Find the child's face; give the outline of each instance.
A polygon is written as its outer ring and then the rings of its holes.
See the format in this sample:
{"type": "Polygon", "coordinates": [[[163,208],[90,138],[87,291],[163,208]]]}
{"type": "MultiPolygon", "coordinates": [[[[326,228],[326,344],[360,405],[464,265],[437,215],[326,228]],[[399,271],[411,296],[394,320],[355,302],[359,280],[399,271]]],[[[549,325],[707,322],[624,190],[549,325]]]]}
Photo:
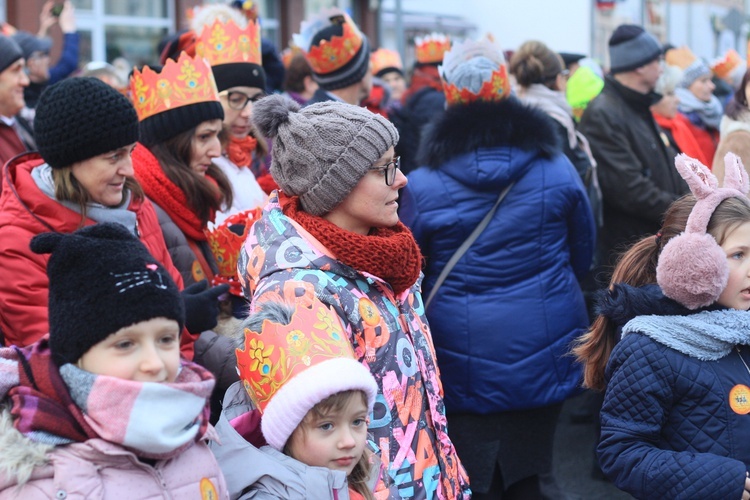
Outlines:
{"type": "Polygon", "coordinates": [[[326,467],[330,469],[345,471],[347,475],[351,473],[363,454],[367,436],[367,425],[366,420],[368,411],[363,399],[359,393],[355,393],[349,399],[342,411],[329,413],[325,418],[319,418],[312,410],[306,417],[290,438],[289,453],[292,457],[307,465],[312,466],[326,467]]]}
{"type": "Polygon", "coordinates": [[[179,337],[180,331],[177,321],[162,318],[156,318],[137,323],[119,330],[89,349],[80,359],[78,365],[81,369],[97,374],[128,380],[143,382],[172,382],[176,379],[180,363],[179,337]]]}
{"type": "Polygon", "coordinates": [[[730,308],[741,310],[750,310],[750,222],[746,222],[737,227],[729,233],[721,247],[726,252],[729,269],[729,276],[727,285],[719,297],[717,302],[721,305],[730,308]]]}

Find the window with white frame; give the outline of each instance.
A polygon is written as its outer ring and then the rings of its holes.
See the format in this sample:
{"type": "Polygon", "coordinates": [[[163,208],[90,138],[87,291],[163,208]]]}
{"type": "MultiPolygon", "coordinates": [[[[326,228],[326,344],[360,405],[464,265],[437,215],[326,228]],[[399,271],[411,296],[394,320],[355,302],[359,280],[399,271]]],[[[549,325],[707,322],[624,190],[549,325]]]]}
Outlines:
{"type": "Polygon", "coordinates": [[[89,61],[103,61],[112,62],[119,57],[125,58],[132,65],[152,64],[158,61],[157,46],[159,42],[172,28],[175,15],[175,0],[72,0],[76,10],[77,28],[81,38],[80,53],[80,63],[84,64],[89,61]]]}

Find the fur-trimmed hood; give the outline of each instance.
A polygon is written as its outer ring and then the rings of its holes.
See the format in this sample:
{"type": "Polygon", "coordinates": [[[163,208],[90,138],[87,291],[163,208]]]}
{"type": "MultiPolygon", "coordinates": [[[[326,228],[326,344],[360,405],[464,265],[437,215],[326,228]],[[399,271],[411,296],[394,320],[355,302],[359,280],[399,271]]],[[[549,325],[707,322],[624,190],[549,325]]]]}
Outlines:
{"type": "Polygon", "coordinates": [[[5,406],[0,406],[0,457],[0,491],[26,483],[32,477],[35,470],[48,464],[48,452],[54,449],[52,445],[37,443],[25,437],[13,427],[13,420],[9,409],[5,406]]]}
{"type": "Polygon", "coordinates": [[[560,140],[552,119],[541,111],[524,104],[514,96],[499,102],[487,102],[479,101],[465,105],[451,106],[434,121],[428,125],[420,141],[421,146],[418,156],[420,164],[436,168],[454,157],[482,148],[512,147],[525,151],[537,151],[548,159],[561,151],[560,140]]]}

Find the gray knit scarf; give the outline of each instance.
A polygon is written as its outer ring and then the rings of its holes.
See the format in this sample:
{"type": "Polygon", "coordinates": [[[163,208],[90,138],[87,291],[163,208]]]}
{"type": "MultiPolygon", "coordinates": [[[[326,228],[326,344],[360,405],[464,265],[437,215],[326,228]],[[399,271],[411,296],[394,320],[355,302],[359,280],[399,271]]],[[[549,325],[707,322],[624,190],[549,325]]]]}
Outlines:
{"type": "Polygon", "coordinates": [[[721,103],[716,96],[712,95],[710,100],[707,102],[698,99],[690,90],[682,88],[675,88],[675,94],[679,99],[678,110],[683,114],[694,112],[700,117],[705,126],[719,130],[723,111],[721,103]]]}
{"type": "Polygon", "coordinates": [[[635,332],[642,333],[659,343],[691,357],[704,361],[715,361],[729,354],[736,345],[750,345],[750,311],[730,310],[704,311],[687,316],[659,316],[653,315],[639,316],[629,321],[622,330],[622,336],[635,332]]]}

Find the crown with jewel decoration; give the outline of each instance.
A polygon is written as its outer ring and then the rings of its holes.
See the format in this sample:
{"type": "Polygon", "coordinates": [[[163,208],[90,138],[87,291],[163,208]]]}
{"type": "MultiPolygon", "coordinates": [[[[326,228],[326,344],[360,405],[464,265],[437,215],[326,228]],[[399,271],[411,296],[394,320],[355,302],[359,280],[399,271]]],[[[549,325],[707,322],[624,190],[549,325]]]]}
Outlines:
{"type": "Polygon", "coordinates": [[[301,33],[293,35],[293,42],[304,51],[309,64],[315,73],[323,75],[333,72],[343,67],[353,59],[363,45],[363,35],[357,26],[347,14],[337,10],[326,12],[310,21],[303,22],[301,26],[301,33]],[[316,45],[311,44],[315,34],[331,25],[341,25],[343,33],[339,36],[335,35],[328,40],[322,40],[316,45]]]}
{"type": "Polygon", "coordinates": [[[742,64],[743,62],[740,55],[733,49],[729,49],[723,57],[713,62],[710,67],[714,74],[720,78],[724,79],[736,68],[742,64]]]}
{"type": "Polygon", "coordinates": [[[261,65],[261,30],[260,25],[253,21],[248,21],[246,28],[239,28],[231,19],[224,23],[217,18],[212,24],[204,26],[200,34],[196,47],[196,55],[205,58],[212,67],[232,63],[252,63],[261,65]]]}
{"type": "Polygon", "coordinates": [[[218,90],[210,67],[204,60],[198,57],[191,57],[183,52],[176,62],[171,59],[167,60],[161,71],[157,73],[147,66],[141,71],[135,69],[130,81],[130,87],[134,106],[141,122],[148,118],[163,112],[194,104],[205,102],[219,102],[218,90]]]}
{"type": "Polygon", "coordinates": [[[341,358],[354,359],[353,349],[337,315],[317,298],[309,304],[297,303],[290,323],[286,325],[275,323],[267,319],[263,321],[261,331],[256,332],[244,327],[244,348],[236,350],[237,365],[240,377],[248,394],[257,408],[264,412],[270,401],[283,386],[293,378],[301,373],[326,361],[341,358]]]}
{"type": "Polygon", "coordinates": [[[439,68],[448,105],[466,104],[476,101],[499,101],[509,97],[511,90],[510,82],[507,73],[507,67],[502,52],[488,37],[479,41],[467,41],[455,44],[451,50],[445,53],[443,63],[439,68]],[[453,74],[457,67],[476,57],[484,57],[496,65],[496,69],[483,81],[479,90],[473,90],[466,88],[459,88],[453,81],[453,74]]]}
{"type": "Polygon", "coordinates": [[[417,62],[421,64],[438,64],[442,62],[445,53],[449,51],[451,47],[450,39],[446,35],[437,33],[432,33],[424,37],[415,37],[415,50],[417,62]]]}

